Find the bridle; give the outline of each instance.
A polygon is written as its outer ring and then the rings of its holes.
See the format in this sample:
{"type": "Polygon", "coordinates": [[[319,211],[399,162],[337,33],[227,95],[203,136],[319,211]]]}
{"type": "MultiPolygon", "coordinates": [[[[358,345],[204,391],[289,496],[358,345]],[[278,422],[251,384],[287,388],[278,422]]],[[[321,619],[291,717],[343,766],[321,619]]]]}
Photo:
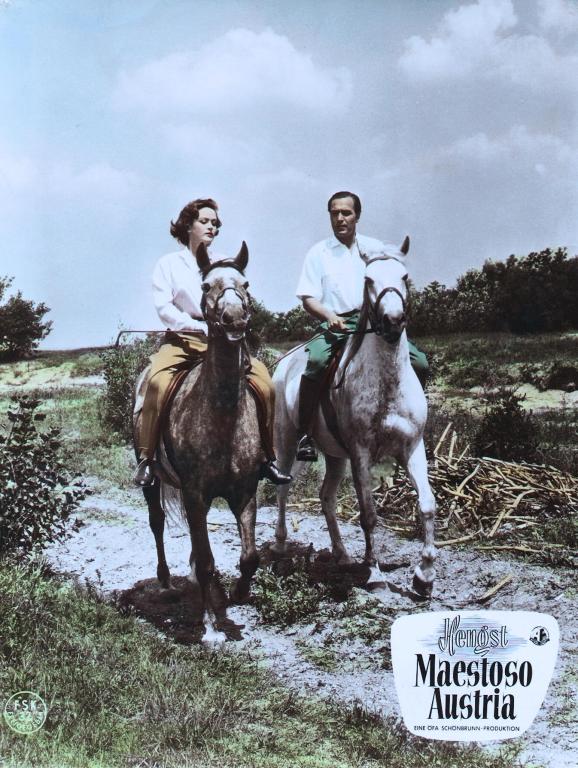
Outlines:
{"type": "MultiPolygon", "coordinates": [[[[392,286],[385,287],[378,295],[374,303],[370,299],[367,280],[365,281],[364,288],[364,303],[367,307],[368,318],[372,331],[378,335],[387,339],[386,330],[384,326],[383,317],[379,316],[378,312],[380,304],[384,297],[389,293],[394,293],[398,295],[401,301],[404,315],[407,315],[407,300],[398,289],[392,286]]],[[[367,266],[376,261],[381,261],[394,260],[401,264],[404,264],[400,259],[394,256],[383,255],[372,258],[368,260],[364,260],[367,266]]]]}
{"type": "MultiPolygon", "coordinates": [[[[208,331],[219,334],[224,334],[226,331],[226,323],[222,323],[222,317],[225,310],[219,311],[219,303],[228,291],[233,291],[239,300],[243,311],[244,317],[248,323],[250,312],[247,293],[243,293],[235,286],[227,286],[220,291],[215,300],[212,309],[207,305],[207,296],[209,291],[203,293],[201,300],[200,306],[203,318],[207,323],[208,331]]],[[[211,270],[208,270],[203,276],[204,280],[211,270]]],[[[222,263],[211,266],[226,266],[222,263]]],[[[244,274],[238,270],[241,275],[244,274]]]]}
{"type": "MultiPolygon", "coordinates": [[[[397,294],[401,298],[403,312],[405,316],[408,303],[399,290],[392,286],[385,287],[378,295],[374,304],[370,299],[367,280],[364,286],[364,297],[357,329],[349,333],[353,336],[353,340],[345,353],[344,361],[340,376],[339,382],[334,385],[335,390],[343,385],[348,367],[360,348],[365,334],[374,333],[393,345],[399,340],[399,334],[392,335],[385,326],[383,319],[379,319],[378,312],[381,301],[389,292],[397,294]],[[369,323],[369,328],[365,327],[369,323]]],[[[403,265],[403,261],[395,256],[387,255],[381,255],[368,259],[360,253],[367,267],[375,261],[384,261],[393,259],[403,265]]]]}

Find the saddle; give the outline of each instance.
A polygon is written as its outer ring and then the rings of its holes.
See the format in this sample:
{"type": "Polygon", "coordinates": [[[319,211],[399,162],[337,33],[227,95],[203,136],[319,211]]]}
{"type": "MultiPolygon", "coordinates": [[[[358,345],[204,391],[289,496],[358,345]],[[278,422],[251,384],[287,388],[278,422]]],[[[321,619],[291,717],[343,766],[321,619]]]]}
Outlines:
{"type": "MultiPolygon", "coordinates": [[[[169,415],[172,404],[185,379],[190,372],[202,363],[204,359],[202,355],[195,355],[180,364],[168,388],[159,416],[159,421],[157,445],[155,455],[157,463],[157,468],[164,481],[176,488],[180,488],[180,482],[173,469],[165,447],[163,436],[164,430],[168,422],[169,415]]],[[[261,440],[264,445],[272,444],[272,437],[268,434],[267,425],[267,405],[260,391],[251,379],[247,375],[246,380],[248,390],[256,404],[259,428],[261,440]]],[[[249,365],[247,373],[251,370],[249,365]]]]}

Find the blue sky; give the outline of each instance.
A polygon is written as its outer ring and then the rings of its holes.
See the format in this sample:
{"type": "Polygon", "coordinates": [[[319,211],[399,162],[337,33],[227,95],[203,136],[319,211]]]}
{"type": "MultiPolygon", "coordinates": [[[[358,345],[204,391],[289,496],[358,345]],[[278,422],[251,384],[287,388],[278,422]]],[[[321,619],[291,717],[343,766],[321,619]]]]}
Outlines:
{"type": "Polygon", "coordinates": [[[306,249],[329,233],[325,200],[339,188],[359,192],[365,207],[358,230],[392,243],[411,235],[410,274],[419,287],[435,279],[450,285],[459,274],[484,262],[559,244],[578,253],[578,3],[574,0],[368,0],[323,2],[134,0],[0,0],[0,275],[12,275],[25,296],[48,303],[54,325],[45,347],[75,347],[110,343],[120,327],[161,328],[151,304],[150,275],[158,257],[176,247],[168,232],[169,222],[191,198],[210,195],[219,201],[224,226],[214,248],[232,254],[245,238],[251,253],[248,273],[254,295],[275,311],[295,306],[294,288],[306,249]]]}

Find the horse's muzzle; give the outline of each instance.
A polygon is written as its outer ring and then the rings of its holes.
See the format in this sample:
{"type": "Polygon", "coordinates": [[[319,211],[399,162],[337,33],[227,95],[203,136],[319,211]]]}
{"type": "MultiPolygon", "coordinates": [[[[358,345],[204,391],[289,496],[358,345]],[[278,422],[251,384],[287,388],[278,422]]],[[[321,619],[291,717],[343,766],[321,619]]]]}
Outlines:
{"type": "Polygon", "coordinates": [[[222,333],[228,342],[233,343],[237,343],[241,341],[245,338],[246,333],[247,325],[239,326],[235,324],[228,325],[220,324],[220,329],[222,333]]]}
{"type": "Polygon", "coordinates": [[[234,343],[238,342],[244,339],[250,317],[250,313],[247,310],[243,302],[228,303],[223,307],[220,315],[218,325],[221,331],[229,342],[234,343]]]}
{"type": "Polygon", "coordinates": [[[407,325],[407,320],[405,314],[394,322],[392,322],[388,316],[382,316],[379,320],[378,327],[374,329],[377,334],[390,344],[396,344],[400,338],[407,325]]]}
{"type": "Polygon", "coordinates": [[[246,316],[227,321],[226,314],[224,312],[222,318],[218,325],[225,338],[231,343],[236,343],[242,341],[245,337],[250,317],[246,316]]]}

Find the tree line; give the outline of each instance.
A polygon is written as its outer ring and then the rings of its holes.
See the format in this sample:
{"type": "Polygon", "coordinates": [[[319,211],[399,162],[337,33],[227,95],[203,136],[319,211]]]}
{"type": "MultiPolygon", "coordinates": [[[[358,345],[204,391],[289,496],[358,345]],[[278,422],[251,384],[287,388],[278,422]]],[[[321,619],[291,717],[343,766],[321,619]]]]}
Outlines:
{"type": "Polygon", "coordinates": [[[505,262],[486,261],[481,269],[471,269],[458,278],[455,287],[451,288],[434,281],[421,290],[411,289],[411,307],[410,332],[416,336],[460,331],[483,332],[503,331],[521,334],[572,330],[578,328],[578,256],[569,259],[566,248],[535,252],[523,257],[509,256],[505,262]]]}
{"type": "MultiPolygon", "coordinates": [[[[480,269],[471,269],[457,279],[455,287],[447,287],[434,280],[420,291],[410,284],[410,334],[418,336],[466,331],[477,332],[507,331],[514,333],[538,333],[578,329],[578,255],[569,259],[566,247],[533,252],[523,257],[509,256],[505,262],[486,261],[480,269]]],[[[28,356],[48,334],[53,324],[43,318],[51,310],[43,303],[37,303],[24,299],[20,291],[6,299],[5,295],[12,282],[12,277],[0,278],[0,361],[15,360],[28,356]]],[[[295,307],[286,312],[272,312],[253,297],[251,327],[254,338],[266,342],[301,341],[313,335],[320,324],[300,307],[295,307]]]]}
{"type": "MultiPolygon", "coordinates": [[[[481,269],[471,269],[457,279],[455,287],[448,287],[435,281],[420,290],[410,285],[410,334],[418,336],[466,331],[479,332],[508,331],[514,333],[537,333],[578,329],[578,256],[569,259],[566,248],[534,252],[522,257],[511,256],[504,262],[486,261],[481,269]]],[[[304,340],[314,333],[319,323],[308,315],[300,306],[285,312],[270,312],[259,301],[253,301],[252,329],[264,342],[304,340]]]]}

